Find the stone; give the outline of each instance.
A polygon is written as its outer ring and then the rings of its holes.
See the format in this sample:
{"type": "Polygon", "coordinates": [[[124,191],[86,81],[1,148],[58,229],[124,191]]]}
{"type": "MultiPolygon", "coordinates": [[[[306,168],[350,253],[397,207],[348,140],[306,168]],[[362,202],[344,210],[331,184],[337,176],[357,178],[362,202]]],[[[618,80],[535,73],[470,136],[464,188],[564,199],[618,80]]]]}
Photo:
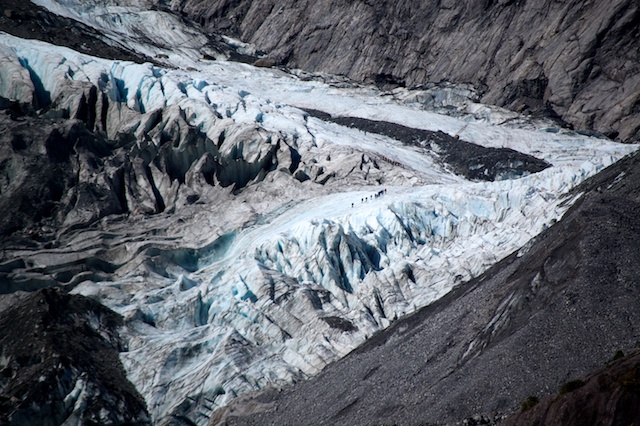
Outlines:
{"type": "Polygon", "coordinates": [[[2,350],[0,390],[0,423],[9,425],[46,424],[134,424],[147,425],[151,424],[144,400],[128,380],[118,356],[119,352],[125,349],[118,330],[123,324],[122,317],[94,301],[79,295],[70,295],[55,289],[44,289],[22,296],[8,295],[0,296],[0,326],[3,331],[0,340],[2,350]],[[58,341],[64,341],[65,345],[58,345],[58,341]]]}

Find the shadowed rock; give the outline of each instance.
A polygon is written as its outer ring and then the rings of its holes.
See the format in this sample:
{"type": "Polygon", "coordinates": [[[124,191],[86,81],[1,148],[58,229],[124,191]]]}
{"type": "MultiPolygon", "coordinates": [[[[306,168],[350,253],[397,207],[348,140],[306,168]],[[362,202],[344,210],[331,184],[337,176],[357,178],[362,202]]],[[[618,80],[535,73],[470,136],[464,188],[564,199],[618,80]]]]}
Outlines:
{"type": "Polygon", "coordinates": [[[2,332],[0,339],[0,423],[7,425],[37,425],[90,424],[118,425],[125,424],[151,424],[144,401],[127,378],[117,354],[124,349],[118,335],[118,328],[124,324],[121,317],[98,303],[81,296],[71,296],[54,289],[46,289],[26,295],[3,296],[0,302],[0,328],[2,332]],[[7,308],[4,302],[11,303],[11,307],[7,308]]]}
{"type": "Polygon", "coordinates": [[[508,418],[503,424],[507,426],[515,425],[524,426],[529,425],[568,426],[592,424],[613,425],[639,425],[638,408],[640,404],[640,352],[637,351],[631,355],[613,362],[605,368],[589,376],[583,380],[578,379],[564,384],[558,395],[546,397],[539,401],[536,397],[531,397],[523,403],[521,412],[508,418]]]}

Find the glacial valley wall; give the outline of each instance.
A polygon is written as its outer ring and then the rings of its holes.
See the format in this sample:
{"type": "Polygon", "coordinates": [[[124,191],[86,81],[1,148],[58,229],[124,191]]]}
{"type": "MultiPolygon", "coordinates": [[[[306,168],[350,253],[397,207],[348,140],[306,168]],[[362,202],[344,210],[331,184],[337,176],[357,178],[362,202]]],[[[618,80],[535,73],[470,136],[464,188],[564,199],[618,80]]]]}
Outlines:
{"type": "Polygon", "coordinates": [[[277,63],[294,68],[345,75],[356,80],[376,83],[390,88],[396,85],[416,86],[432,82],[472,83],[478,90],[482,101],[520,111],[556,116],[576,129],[596,131],[618,140],[631,142],[640,140],[640,46],[637,42],[640,28],[640,8],[635,0],[589,1],[463,0],[396,1],[288,0],[283,1],[173,0],[169,6],[202,25],[209,32],[224,32],[255,44],[277,63]]]}

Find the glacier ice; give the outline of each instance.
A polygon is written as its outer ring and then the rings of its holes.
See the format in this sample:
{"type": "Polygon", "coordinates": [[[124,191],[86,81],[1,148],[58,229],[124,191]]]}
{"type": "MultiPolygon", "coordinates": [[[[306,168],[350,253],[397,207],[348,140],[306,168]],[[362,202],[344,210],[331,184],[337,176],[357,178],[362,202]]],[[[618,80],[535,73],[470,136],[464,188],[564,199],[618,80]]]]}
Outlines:
{"type": "MultiPolygon", "coordinates": [[[[430,111],[406,93],[383,97],[376,89],[358,86],[336,87],[318,80],[305,80],[279,70],[254,68],[250,65],[200,59],[199,39],[176,50],[186,40],[167,33],[161,41],[136,40],[134,47],[153,56],[167,51],[175,69],[94,58],[66,49],[0,34],[0,96],[28,104],[39,98],[39,107],[51,117],[78,118],[111,141],[134,141],[129,154],[137,159],[126,174],[128,214],[124,219],[106,217],[89,227],[64,231],[60,247],[38,252],[23,250],[8,255],[28,259],[29,271],[80,261],[91,254],[115,267],[104,280],[81,280],[72,291],[95,298],[126,317],[128,350],[120,354],[130,379],[145,398],[156,424],[167,423],[176,415],[204,425],[212,412],[240,394],[310,377],[396,319],[440,298],[456,285],[479,275],[494,263],[518,249],[561,216],[573,199],[567,196],[577,184],[636,148],[567,132],[550,133],[532,123],[527,129],[499,124],[503,112],[468,103],[453,117],[430,111]],[[509,147],[549,161],[553,167],[521,179],[473,183],[448,171],[432,152],[408,146],[388,137],[347,128],[312,117],[298,108],[318,109],[333,114],[389,121],[424,130],[438,130],[487,147],[509,147]],[[75,254],[66,249],[70,246],[82,248],[75,254]],[[84,118],[77,112],[94,111],[84,118]]],[[[93,18],[92,25],[104,29],[108,24],[132,38],[139,23],[165,25],[162,15],[142,15],[129,8],[115,24],[111,16],[122,9],[109,9],[93,18]]],[[[62,2],[38,2],[62,13],[62,2]]],[[[91,9],[80,9],[77,19],[89,20],[91,9]]]]}

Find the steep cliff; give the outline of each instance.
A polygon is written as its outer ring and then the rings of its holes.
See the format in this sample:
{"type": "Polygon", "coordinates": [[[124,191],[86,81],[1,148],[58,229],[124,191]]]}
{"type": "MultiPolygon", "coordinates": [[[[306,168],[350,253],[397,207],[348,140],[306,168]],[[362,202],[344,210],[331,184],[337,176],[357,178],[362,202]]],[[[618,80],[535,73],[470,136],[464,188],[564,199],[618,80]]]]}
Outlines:
{"type": "Polygon", "coordinates": [[[632,0],[615,0],[610,2],[497,0],[361,1],[346,2],[342,0],[302,1],[172,0],[169,6],[203,25],[208,31],[226,31],[253,43],[278,62],[287,66],[346,75],[357,80],[375,82],[382,85],[396,84],[414,86],[436,81],[471,83],[482,93],[482,101],[518,110],[557,115],[576,128],[596,130],[626,142],[640,139],[640,46],[637,42],[640,28],[640,12],[638,3],[632,0]]]}

